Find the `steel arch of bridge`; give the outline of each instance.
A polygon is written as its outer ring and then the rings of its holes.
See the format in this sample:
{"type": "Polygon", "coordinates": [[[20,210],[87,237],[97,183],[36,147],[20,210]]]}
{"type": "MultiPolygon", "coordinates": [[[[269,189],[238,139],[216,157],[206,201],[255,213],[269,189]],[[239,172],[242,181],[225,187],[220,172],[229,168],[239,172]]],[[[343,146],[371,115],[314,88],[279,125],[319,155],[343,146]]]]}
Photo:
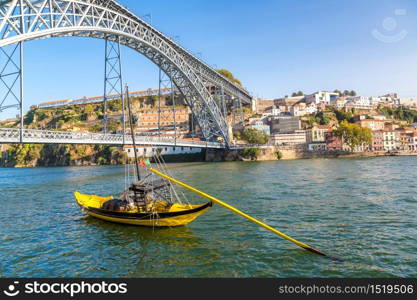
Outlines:
{"type": "Polygon", "coordinates": [[[0,47],[2,47],[35,39],[68,36],[80,36],[112,40],[131,48],[142,54],[154,63],[170,77],[178,89],[185,97],[206,139],[221,137],[229,144],[227,121],[207,88],[208,84],[221,87],[226,94],[245,103],[250,103],[251,97],[247,91],[231,82],[183,48],[174,41],[113,0],[12,0],[0,2],[0,47]]]}

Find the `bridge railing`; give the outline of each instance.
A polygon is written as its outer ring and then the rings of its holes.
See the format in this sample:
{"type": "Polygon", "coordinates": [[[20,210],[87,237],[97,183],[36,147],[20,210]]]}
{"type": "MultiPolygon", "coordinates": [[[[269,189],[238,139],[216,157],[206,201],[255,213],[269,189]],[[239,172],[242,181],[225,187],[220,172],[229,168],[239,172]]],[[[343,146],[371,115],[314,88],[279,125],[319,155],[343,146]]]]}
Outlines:
{"type": "MultiPolygon", "coordinates": [[[[78,132],[72,132],[45,130],[27,129],[23,129],[23,143],[68,144],[92,144],[115,145],[132,145],[133,143],[130,135],[94,133],[78,132]]],[[[181,139],[177,139],[168,137],[150,136],[144,136],[136,134],[136,142],[138,145],[161,146],[176,146],[206,148],[224,148],[226,145],[216,142],[200,141],[181,139]]],[[[20,143],[20,129],[14,128],[0,128],[0,143],[20,143]]]]}

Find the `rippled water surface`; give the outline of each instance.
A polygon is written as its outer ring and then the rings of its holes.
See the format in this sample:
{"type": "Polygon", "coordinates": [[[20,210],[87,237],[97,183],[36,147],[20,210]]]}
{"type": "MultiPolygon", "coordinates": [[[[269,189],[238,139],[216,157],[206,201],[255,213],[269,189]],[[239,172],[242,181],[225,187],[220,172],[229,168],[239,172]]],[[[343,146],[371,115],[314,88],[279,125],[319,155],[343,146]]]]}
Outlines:
{"type": "MultiPolygon", "coordinates": [[[[76,205],[72,195],[73,191],[106,195],[118,194],[124,187],[124,167],[41,168],[31,169],[0,169],[0,191],[2,204],[0,211],[0,276],[11,277],[392,277],[417,277],[417,157],[394,158],[313,160],[255,163],[224,163],[172,165],[174,174],[179,178],[230,203],[292,236],[332,255],[343,258],[344,262],[333,262],[305,251],[218,206],[209,211],[187,227],[157,230],[108,223],[85,216],[76,205]]],[[[205,202],[192,195],[194,202],[205,202]]]]}

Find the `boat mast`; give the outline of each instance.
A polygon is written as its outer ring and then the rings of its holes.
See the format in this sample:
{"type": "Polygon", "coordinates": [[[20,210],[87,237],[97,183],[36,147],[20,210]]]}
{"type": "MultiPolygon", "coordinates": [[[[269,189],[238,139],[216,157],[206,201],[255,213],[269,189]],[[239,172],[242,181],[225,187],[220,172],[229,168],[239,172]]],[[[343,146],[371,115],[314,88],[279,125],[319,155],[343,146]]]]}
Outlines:
{"type": "Polygon", "coordinates": [[[139,182],[141,180],[140,173],[138,157],[136,146],[135,135],[133,125],[133,117],[132,113],[130,97],[129,93],[129,89],[127,85],[126,86],[126,93],[128,108],[129,118],[129,122],[131,131],[131,135],[133,144],[133,147],[135,159],[135,165],[137,174],[137,178],[139,182]]]}

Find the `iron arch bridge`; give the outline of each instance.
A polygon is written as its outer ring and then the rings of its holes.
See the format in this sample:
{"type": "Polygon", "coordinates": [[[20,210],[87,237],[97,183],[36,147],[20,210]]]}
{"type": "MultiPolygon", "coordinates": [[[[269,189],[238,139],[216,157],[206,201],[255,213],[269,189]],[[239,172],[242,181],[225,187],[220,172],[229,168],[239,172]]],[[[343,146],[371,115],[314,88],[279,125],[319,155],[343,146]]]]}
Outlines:
{"type": "MultiPolygon", "coordinates": [[[[21,59],[17,63],[13,62],[11,55],[7,55],[8,59],[5,65],[13,63],[17,67],[15,83],[20,83],[20,94],[12,91],[12,86],[3,82],[9,89],[8,96],[12,95],[16,100],[15,105],[21,108],[21,142],[23,137],[23,42],[31,40],[54,37],[75,36],[97,38],[111,42],[127,46],[142,54],[160,68],[171,80],[175,87],[185,98],[198,124],[205,139],[210,140],[220,137],[229,145],[226,101],[237,101],[241,103],[250,103],[252,97],[246,90],[230,81],[194,55],[182,47],[171,38],[167,36],[114,0],[18,0],[0,1],[0,49],[6,46],[17,45],[14,51],[19,53],[21,59]],[[206,86],[214,86],[221,96],[216,98],[206,86]]],[[[0,98],[0,112],[9,107],[0,98]]],[[[2,72],[0,77],[9,75],[2,72]]],[[[121,69],[119,73],[121,87],[121,69]]],[[[116,88],[113,82],[112,89],[116,88]]]]}

